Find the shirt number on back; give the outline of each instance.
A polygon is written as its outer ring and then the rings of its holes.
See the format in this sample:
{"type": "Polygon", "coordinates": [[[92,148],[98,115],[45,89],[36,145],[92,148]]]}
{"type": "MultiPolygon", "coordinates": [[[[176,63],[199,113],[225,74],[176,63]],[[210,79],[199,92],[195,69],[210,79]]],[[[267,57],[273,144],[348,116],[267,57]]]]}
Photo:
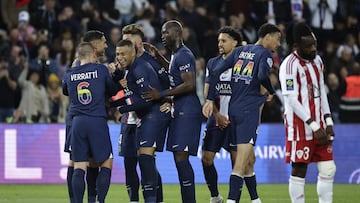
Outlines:
{"type": "Polygon", "coordinates": [[[242,80],[244,80],[246,84],[250,83],[251,79],[252,81],[252,77],[254,62],[252,61],[250,61],[247,63],[245,65],[243,60],[238,60],[234,67],[233,68],[233,77],[236,83],[239,79],[242,80]],[[242,68],[243,67],[245,68],[242,68]]]}
{"type": "Polygon", "coordinates": [[[79,83],[77,87],[78,99],[80,103],[85,105],[89,104],[92,100],[92,96],[90,90],[88,88],[90,84],[87,82],[82,82],[80,83],[79,83]]]}

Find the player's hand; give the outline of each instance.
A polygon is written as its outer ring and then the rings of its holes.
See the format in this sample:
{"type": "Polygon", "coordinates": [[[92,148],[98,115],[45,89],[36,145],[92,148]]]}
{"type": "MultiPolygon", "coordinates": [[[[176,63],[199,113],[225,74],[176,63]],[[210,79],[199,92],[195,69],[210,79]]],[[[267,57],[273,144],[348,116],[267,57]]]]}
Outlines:
{"type": "Polygon", "coordinates": [[[152,87],[153,86],[149,86],[150,90],[150,91],[145,92],[142,94],[142,98],[148,101],[156,100],[161,98],[161,94],[160,93],[157,89],[152,87]]]}
{"type": "Polygon", "coordinates": [[[222,129],[226,128],[229,124],[230,122],[226,117],[219,113],[216,113],[214,116],[216,121],[217,127],[218,125],[220,129],[222,129]]]}
{"type": "Polygon", "coordinates": [[[116,68],[116,64],[112,62],[113,63],[109,63],[108,65],[108,69],[111,74],[113,74],[115,72],[116,68]]]}
{"type": "Polygon", "coordinates": [[[167,102],[163,103],[160,107],[160,111],[162,112],[169,113],[171,110],[171,103],[167,102]]]}
{"type": "Polygon", "coordinates": [[[127,87],[127,81],[124,77],[124,79],[121,79],[119,82],[122,87],[125,88],[127,87]]]}
{"type": "Polygon", "coordinates": [[[209,100],[206,100],[205,104],[203,105],[202,112],[205,117],[208,118],[212,115],[213,111],[214,104],[213,101],[209,100]]]}
{"type": "Polygon", "coordinates": [[[325,132],[326,130],[326,133],[328,136],[330,140],[330,142],[333,142],[335,135],[333,128],[333,126],[327,126],[325,132]]]}
{"type": "Polygon", "coordinates": [[[320,128],[320,129],[314,132],[314,135],[317,140],[319,145],[324,146],[328,145],[330,142],[329,136],[328,136],[324,130],[320,128]]]}

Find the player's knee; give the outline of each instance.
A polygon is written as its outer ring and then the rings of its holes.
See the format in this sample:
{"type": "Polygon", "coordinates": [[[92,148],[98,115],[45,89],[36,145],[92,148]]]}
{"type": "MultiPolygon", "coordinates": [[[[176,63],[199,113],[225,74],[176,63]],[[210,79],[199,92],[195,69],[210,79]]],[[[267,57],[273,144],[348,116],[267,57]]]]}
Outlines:
{"type": "Polygon", "coordinates": [[[336,170],[336,166],[333,160],[329,161],[326,161],[318,162],[317,165],[319,171],[319,175],[323,176],[324,177],[334,177],[335,175],[336,170]]]}
{"type": "Polygon", "coordinates": [[[202,156],[201,162],[202,160],[202,165],[206,167],[211,166],[213,163],[213,159],[211,157],[207,156],[202,156]]]}

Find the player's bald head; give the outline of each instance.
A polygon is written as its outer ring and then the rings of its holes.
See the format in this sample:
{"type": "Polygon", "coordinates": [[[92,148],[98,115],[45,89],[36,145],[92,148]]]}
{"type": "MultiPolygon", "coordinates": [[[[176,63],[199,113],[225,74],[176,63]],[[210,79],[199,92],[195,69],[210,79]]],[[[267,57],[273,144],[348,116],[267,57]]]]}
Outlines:
{"type": "Polygon", "coordinates": [[[78,45],[78,55],[79,59],[85,58],[91,56],[95,55],[94,54],[94,49],[91,43],[87,42],[83,42],[78,45]]]}

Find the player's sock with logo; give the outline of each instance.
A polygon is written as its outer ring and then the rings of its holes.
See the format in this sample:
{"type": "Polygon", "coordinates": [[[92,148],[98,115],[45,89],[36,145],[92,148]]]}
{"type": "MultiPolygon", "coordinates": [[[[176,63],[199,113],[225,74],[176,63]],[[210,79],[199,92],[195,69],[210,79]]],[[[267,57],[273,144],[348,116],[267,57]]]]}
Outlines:
{"type": "Polygon", "coordinates": [[[100,203],[103,203],[108,192],[110,184],[111,176],[111,169],[110,169],[106,167],[101,167],[101,168],[98,175],[96,182],[97,187],[98,191],[97,190],[98,195],[98,199],[100,203]]]}
{"type": "Polygon", "coordinates": [[[255,200],[259,198],[257,191],[257,185],[255,173],[252,173],[254,174],[244,176],[244,180],[250,196],[251,200],[255,200]]]}
{"type": "Polygon", "coordinates": [[[96,202],[96,197],[97,193],[96,188],[96,180],[99,173],[99,171],[98,167],[87,167],[87,171],[86,178],[88,190],[88,202],[96,202]]]}
{"type": "Polygon", "coordinates": [[[157,185],[157,173],[155,164],[154,159],[154,157],[149,155],[144,154],[140,154],[138,158],[141,172],[141,182],[143,191],[143,195],[146,203],[155,203],[156,201],[157,190],[156,192],[157,185]]]}
{"type": "Polygon", "coordinates": [[[218,184],[217,186],[218,180],[218,175],[215,167],[213,163],[212,165],[208,166],[204,166],[203,164],[203,170],[206,182],[211,194],[211,197],[216,197],[219,195],[218,188],[218,184]]]}
{"type": "Polygon", "coordinates": [[[292,176],[290,176],[289,183],[289,193],[292,203],[303,203],[305,202],[304,191],[305,179],[303,178],[292,176]]]}
{"type": "Polygon", "coordinates": [[[125,175],[126,181],[126,185],[130,201],[137,202],[139,201],[139,195],[138,190],[139,192],[139,187],[140,183],[139,182],[139,177],[136,168],[138,160],[138,158],[136,157],[124,157],[125,175]]]}
{"type": "Polygon", "coordinates": [[[75,202],[83,202],[83,198],[85,190],[85,180],[84,182],[85,171],[79,168],[75,169],[73,174],[72,181],[72,185],[74,197],[75,202]]]}
{"type": "Polygon", "coordinates": [[[68,166],[67,175],[67,179],[68,193],[70,201],[70,203],[73,203],[74,202],[74,198],[72,186],[72,179],[74,171],[74,167],[70,166],[68,166]]]}
{"type": "Polygon", "coordinates": [[[317,187],[317,191],[319,198],[319,202],[322,203],[328,203],[332,202],[333,198],[333,177],[325,177],[320,175],[318,176],[317,187]]]}
{"type": "Polygon", "coordinates": [[[191,203],[196,202],[195,197],[195,193],[194,176],[194,172],[189,160],[182,160],[184,161],[176,162],[177,171],[178,171],[179,180],[181,188],[182,202],[184,202],[191,203]]]}
{"type": "Polygon", "coordinates": [[[242,177],[238,174],[232,173],[230,177],[229,188],[230,186],[229,190],[228,199],[233,200],[235,200],[237,202],[239,201],[241,194],[244,181],[243,177],[242,177]]]}
{"type": "Polygon", "coordinates": [[[157,171],[157,191],[156,202],[163,202],[163,192],[162,183],[162,179],[160,174],[158,170],[157,171]]]}

